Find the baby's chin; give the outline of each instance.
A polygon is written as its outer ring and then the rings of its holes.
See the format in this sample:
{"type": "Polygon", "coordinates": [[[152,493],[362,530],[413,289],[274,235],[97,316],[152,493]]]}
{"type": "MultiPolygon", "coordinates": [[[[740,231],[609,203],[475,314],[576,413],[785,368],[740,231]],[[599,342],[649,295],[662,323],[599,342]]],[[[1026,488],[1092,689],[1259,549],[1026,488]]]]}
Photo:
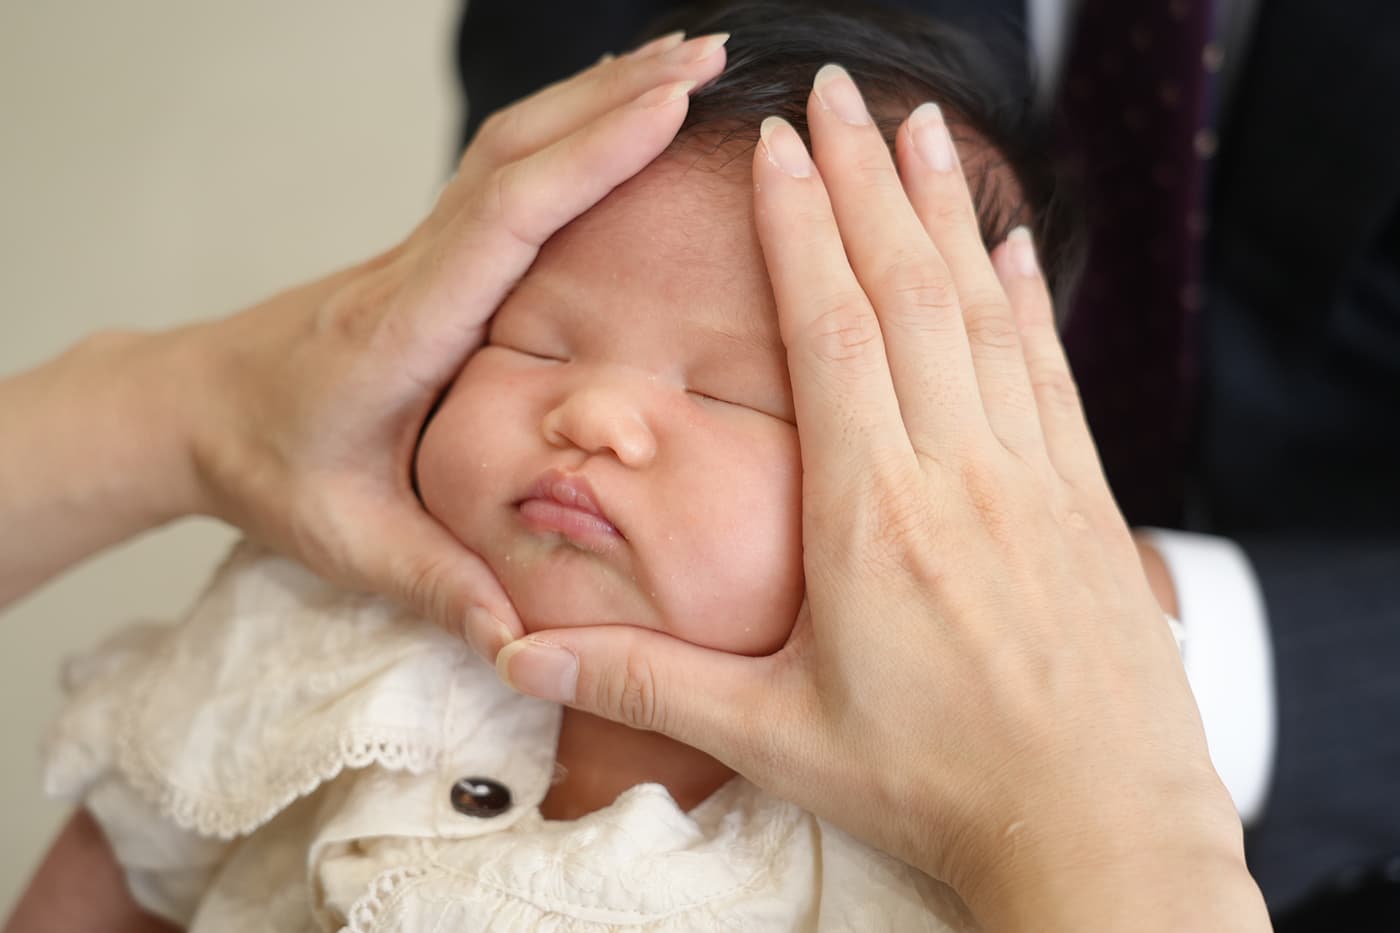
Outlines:
{"type": "Polygon", "coordinates": [[[765,589],[759,597],[735,600],[727,587],[711,587],[709,604],[696,604],[694,589],[667,590],[662,586],[653,587],[604,558],[552,539],[512,538],[508,549],[482,541],[475,546],[493,570],[512,602],[526,634],[587,626],[622,625],[662,632],[703,647],[747,655],[766,655],[780,647],[790,632],[801,588],[774,604],[777,588],[765,589]]]}
{"type": "Polygon", "coordinates": [[[592,564],[586,555],[563,555],[563,560],[524,561],[490,562],[513,605],[526,633],[596,625],[628,625],[646,628],[664,628],[664,619],[649,599],[629,579],[592,564]]]}

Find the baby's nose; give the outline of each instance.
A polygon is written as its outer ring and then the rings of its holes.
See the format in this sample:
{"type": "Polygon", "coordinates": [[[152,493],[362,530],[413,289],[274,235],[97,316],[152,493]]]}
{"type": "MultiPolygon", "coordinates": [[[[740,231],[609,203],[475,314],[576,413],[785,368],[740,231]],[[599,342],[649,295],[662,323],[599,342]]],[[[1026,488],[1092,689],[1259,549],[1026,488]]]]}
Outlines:
{"type": "Polygon", "coordinates": [[[656,455],[656,439],[640,407],[629,393],[613,388],[590,386],[573,391],[545,414],[541,427],[545,441],[555,447],[575,447],[591,454],[609,450],[624,465],[633,468],[642,468],[650,464],[656,455]]]}

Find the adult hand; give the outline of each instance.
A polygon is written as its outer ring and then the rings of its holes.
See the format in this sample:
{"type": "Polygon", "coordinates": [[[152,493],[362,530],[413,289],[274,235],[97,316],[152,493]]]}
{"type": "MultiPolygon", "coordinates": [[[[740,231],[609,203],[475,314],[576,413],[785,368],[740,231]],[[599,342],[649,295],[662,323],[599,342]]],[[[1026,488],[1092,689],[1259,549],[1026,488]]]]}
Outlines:
{"type": "Polygon", "coordinates": [[[388,594],[457,632],[487,654],[520,630],[511,605],[489,569],[421,509],[412,489],[412,458],[418,434],[435,400],[483,338],[487,321],[548,237],[647,164],[671,142],[687,111],[689,90],[723,70],[723,34],[684,40],[677,32],[542,91],[487,120],[428,218],[400,244],[378,257],[224,319],[153,336],[103,335],[38,369],[0,384],[0,424],[16,453],[0,470],[0,514],[14,549],[0,550],[0,605],[93,550],[182,514],[203,513],[223,518],[341,584],[388,594]]]}
{"type": "Polygon", "coordinates": [[[1103,477],[1054,328],[1050,303],[1028,235],[1016,234],[988,257],[954,147],[936,107],[918,108],[898,131],[897,169],[848,75],[830,66],[819,73],[809,109],[815,164],[791,126],[773,117],[766,121],[753,164],[757,221],[787,346],[803,463],[803,527],[807,601],[786,647],[766,658],[736,657],[626,626],[552,630],[511,643],[498,655],[498,669],[516,687],[700,747],[755,782],[951,884],[990,929],[1182,929],[1202,920],[1231,929],[1267,928],[1261,900],[1243,865],[1241,827],[1211,764],[1174,643],[1103,477]]]}

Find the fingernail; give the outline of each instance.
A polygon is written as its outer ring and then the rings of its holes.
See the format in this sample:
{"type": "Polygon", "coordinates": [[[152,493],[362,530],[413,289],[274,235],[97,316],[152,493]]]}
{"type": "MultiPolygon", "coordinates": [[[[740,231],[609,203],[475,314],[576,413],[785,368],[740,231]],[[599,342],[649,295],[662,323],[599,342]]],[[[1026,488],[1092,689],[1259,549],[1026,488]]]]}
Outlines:
{"type": "Polygon", "coordinates": [[[787,175],[798,178],[805,178],[812,174],[813,164],[805,146],[794,128],[783,117],[769,116],[762,121],[760,128],[761,144],[768,160],[787,175]]]}
{"type": "Polygon", "coordinates": [[[1012,259],[1016,269],[1021,275],[1027,278],[1035,278],[1038,274],[1038,262],[1032,236],[1029,229],[1024,226],[1018,226],[1007,235],[1007,242],[1012,254],[1012,259]]]}
{"type": "Polygon", "coordinates": [[[627,57],[641,58],[667,51],[676,47],[684,40],[685,35],[684,30],[678,30],[649,41],[629,53],[627,57]]]}
{"type": "Polygon", "coordinates": [[[465,634],[468,644],[481,658],[493,663],[501,649],[513,639],[512,633],[503,623],[488,611],[479,607],[468,610],[465,634]]]}
{"type": "Polygon", "coordinates": [[[613,53],[605,51],[595,63],[595,66],[605,64],[614,60],[616,57],[613,53]]]}
{"type": "Polygon", "coordinates": [[[512,642],[504,647],[497,656],[496,663],[498,674],[509,686],[521,693],[560,703],[572,703],[576,696],[578,669],[578,658],[567,649],[526,638],[512,642]]]}
{"type": "Polygon", "coordinates": [[[839,65],[826,64],[815,75],[813,88],[823,108],[832,112],[845,123],[852,125],[865,125],[871,122],[867,109],[858,89],[846,70],[839,65]]]}
{"type": "Polygon", "coordinates": [[[636,99],[635,104],[639,107],[643,108],[663,106],[684,98],[697,84],[693,79],[665,84],[651,90],[636,99]]]}
{"type": "Polygon", "coordinates": [[[720,49],[728,40],[730,33],[724,32],[694,38],[668,51],[661,56],[661,60],[669,64],[692,64],[708,58],[720,49]]]}
{"type": "Polygon", "coordinates": [[[908,125],[913,143],[921,159],[933,170],[943,172],[951,171],[956,166],[956,151],[939,106],[931,102],[925,102],[917,107],[910,115],[908,125]]]}

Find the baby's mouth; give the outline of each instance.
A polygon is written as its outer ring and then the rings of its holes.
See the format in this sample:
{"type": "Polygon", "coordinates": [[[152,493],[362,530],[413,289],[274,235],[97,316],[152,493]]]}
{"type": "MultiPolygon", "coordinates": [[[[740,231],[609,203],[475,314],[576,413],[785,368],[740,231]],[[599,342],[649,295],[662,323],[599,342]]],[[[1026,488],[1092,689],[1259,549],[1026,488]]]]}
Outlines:
{"type": "Polygon", "coordinates": [[[626,539],[608,517],[601,507],[598,498],[585,478],[552,469],[541,474],[524,498],[516,504],[524,525],[535,531],[554,533],[587,550],[598,552],[610,550],[626,539]]]}

